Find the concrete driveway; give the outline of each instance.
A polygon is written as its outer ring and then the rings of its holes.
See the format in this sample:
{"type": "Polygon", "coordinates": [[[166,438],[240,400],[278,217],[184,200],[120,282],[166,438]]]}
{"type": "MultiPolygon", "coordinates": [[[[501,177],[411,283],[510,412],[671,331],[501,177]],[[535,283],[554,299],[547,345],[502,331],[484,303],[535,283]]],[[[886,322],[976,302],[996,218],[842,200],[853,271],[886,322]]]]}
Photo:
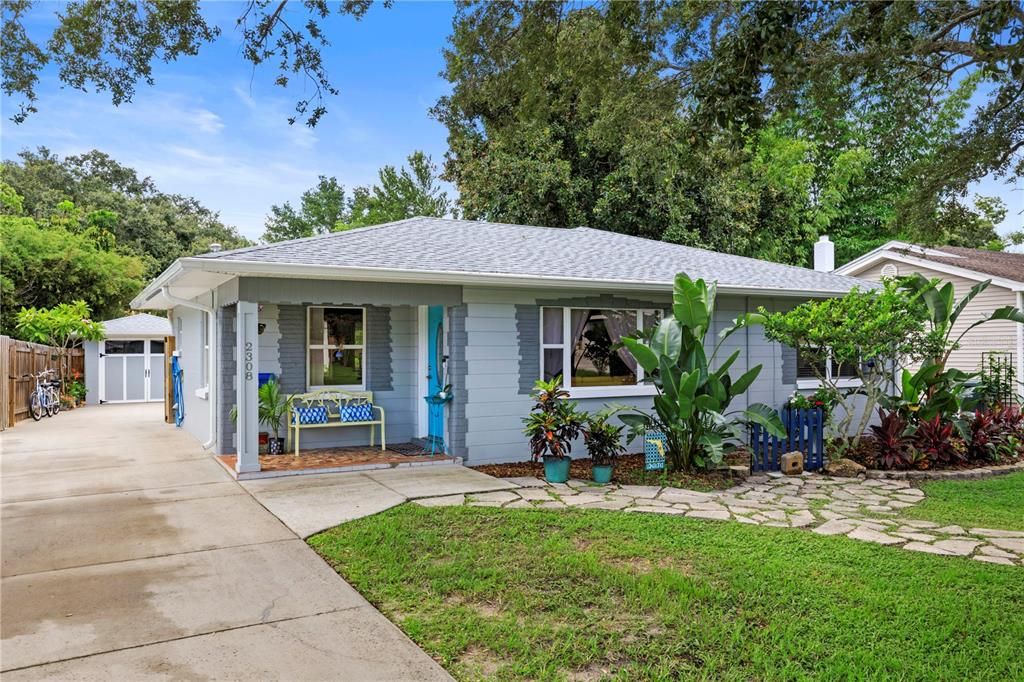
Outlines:
{"type": "Polygon", "coordinates": [[[5,682],[24,679],[361,680],[448,680],[449,676],[320,559],[308,546],[240,486],[184,432],[162,423],[161,405],[129,405],[84,408],[38,423],[24,422],[0,435],[0,519],[3,536],[0,664],[5,682]]]}

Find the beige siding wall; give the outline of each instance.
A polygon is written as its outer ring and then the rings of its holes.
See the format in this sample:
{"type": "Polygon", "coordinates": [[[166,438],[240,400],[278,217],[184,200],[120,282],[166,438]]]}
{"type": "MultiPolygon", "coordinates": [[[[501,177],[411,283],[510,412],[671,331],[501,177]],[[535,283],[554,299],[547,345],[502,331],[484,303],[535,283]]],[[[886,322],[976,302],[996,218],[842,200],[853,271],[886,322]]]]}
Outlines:
{"type": "MultiPolygon", "coordinates": [[[[1017,324],[1007,321],[996,321],[979,326],[968,333],[961,342],[960,348],[951,355],[950,366],[969,372],[977,371],[981,368],[982,354],[987,351],[1004,351],[1012,354],[1015,367],[1017,362],[1017,324]]],[[[1016,305],[1016,294],[1008,289],[992,284],[974,299],[960,316],[953,333],[954,338],[975,321],[990,314],[997,308],[1009,305],[1016,305]]],[[[893,262],[898,268],[898,275],[903,276],[918,272],[927,278],[937,278],[953,283],[957,300],[967,293],[976,281],[901,262],[885,260],[877,263],[856,276],[871,281],[880,281],[882,277],[881,270],[886,263],[893,262]]]]}

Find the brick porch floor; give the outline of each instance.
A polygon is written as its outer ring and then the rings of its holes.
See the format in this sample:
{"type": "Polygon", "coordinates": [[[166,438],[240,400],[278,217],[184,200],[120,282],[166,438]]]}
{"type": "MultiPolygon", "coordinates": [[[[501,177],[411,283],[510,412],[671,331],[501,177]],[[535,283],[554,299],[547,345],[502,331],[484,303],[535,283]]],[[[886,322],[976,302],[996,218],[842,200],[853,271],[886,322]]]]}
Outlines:
{"type": "MultiPolygon", "coordinates": [[[[316,449],[305,450],[297,457],[291,454],[275,455],[259,455],[261,472],[254,474],[242,474],[242,478],[253,478],[277,475],[292,475],[304,473],[326,473],[330,471],[352,471],[409,466],[421,466],[435,464],[450,464],[460,462],[458,458],[442,455],[404,455],[394,451],[362,446],[352,447],[316,449]]],[[[221,455],[216,458],[233,473],[235,469],[236,455],[221,455]]]]}

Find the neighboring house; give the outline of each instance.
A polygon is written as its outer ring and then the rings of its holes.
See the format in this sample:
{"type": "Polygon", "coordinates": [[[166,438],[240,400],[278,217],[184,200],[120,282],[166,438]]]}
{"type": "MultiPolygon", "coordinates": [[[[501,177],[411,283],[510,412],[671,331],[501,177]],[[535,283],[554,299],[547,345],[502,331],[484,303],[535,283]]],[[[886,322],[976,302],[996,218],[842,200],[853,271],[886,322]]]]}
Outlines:
{"type": "MultiPolygon", "coordinates": [[[[374,401],[387,411],[387,441],[402,442],[429,436],[443,438],[450,452],[472,464],[523,460],[529,455],[521,421],[531,408],[530,392],[537,378],[563,374],[572,396],[588,411],[613,403],[650,406],[654,392],[629,354],[611,347],[623,334],[651,324],[670,306],[673,277],[680,271],[720,284],[713,333],[744,311],[787,309],[809,298],[841,295],[862,281],[834,274],[756,260],[582,227],[561,229],[430,218],[414,218],[393,223],[309,238],[179,259],[132,300],[133,309],[169,309],[184,379],[185,427],[220,454],[237,453],[238,472],[257,471],[255,397],[259,374],[274,374],[287,394],[327,387],[373,391],[374,401]],[[424,399],[449,383],[454,399],[433,419],[424,399]],[[234,404],[240,405],[237,424],[228,417],[234,404]]],[[[761,362],[765,368],[744,399],[780,407],[796,388],[796,352],[766,341],[758,327],[731,336],[727,345],[744,351],[733,372],[761,362]]],[[[368,444],[366,427],[319,430],[301,438],[304,447],[368,444]]]]}
{"type": "MultiPolygon", "coordinates": [[[[838,268],[834,272],[878,282],[884,277],[897,277],[918,273],[929,278],[937,278],[953,284],[956,298],[960,298],[979,282],[991,279],[990,286],[971,301],[960,316],[953,332],[957,336],[972,323],[991,314],[996,308],[1014,306],[1024,309],[1024,254],[945,246],[928,248],[902,242],[892,241],[838,268]]],[[[970,330],[950,358],[950,366],[969,372],[979,371],[988,354],[996,353],[1011,362],[1016,369],[1018,380],[1024,377],[1024,326],[1010,321],[995,321],[970,330]]]]}
{"type": "Polygon", "coordinates": [[[93,405],[109,403],[163,401],[164,369],[164,339],[171,335],[171,325],[167,318],[144,313],[103,321],[106,336],[104,341],[84,343],[85,360],[86,402],[93,405]]]}

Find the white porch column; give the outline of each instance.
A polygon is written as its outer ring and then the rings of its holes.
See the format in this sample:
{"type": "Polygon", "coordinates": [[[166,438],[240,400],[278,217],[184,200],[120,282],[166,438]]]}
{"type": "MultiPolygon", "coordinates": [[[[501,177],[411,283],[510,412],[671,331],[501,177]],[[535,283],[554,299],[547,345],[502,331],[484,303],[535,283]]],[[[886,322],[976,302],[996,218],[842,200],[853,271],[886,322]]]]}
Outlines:
{"type": "Polygon", "coordinates": [[[256,472],[260,470],[258,454],[258,433],[259,425],[257,405],[258,399],[258,307],[256,303],[239,301],[237,305],[236,334],[237,375],[236,382],[237,417],[236,426],[236,469],[238,473],[256,472]]]}

